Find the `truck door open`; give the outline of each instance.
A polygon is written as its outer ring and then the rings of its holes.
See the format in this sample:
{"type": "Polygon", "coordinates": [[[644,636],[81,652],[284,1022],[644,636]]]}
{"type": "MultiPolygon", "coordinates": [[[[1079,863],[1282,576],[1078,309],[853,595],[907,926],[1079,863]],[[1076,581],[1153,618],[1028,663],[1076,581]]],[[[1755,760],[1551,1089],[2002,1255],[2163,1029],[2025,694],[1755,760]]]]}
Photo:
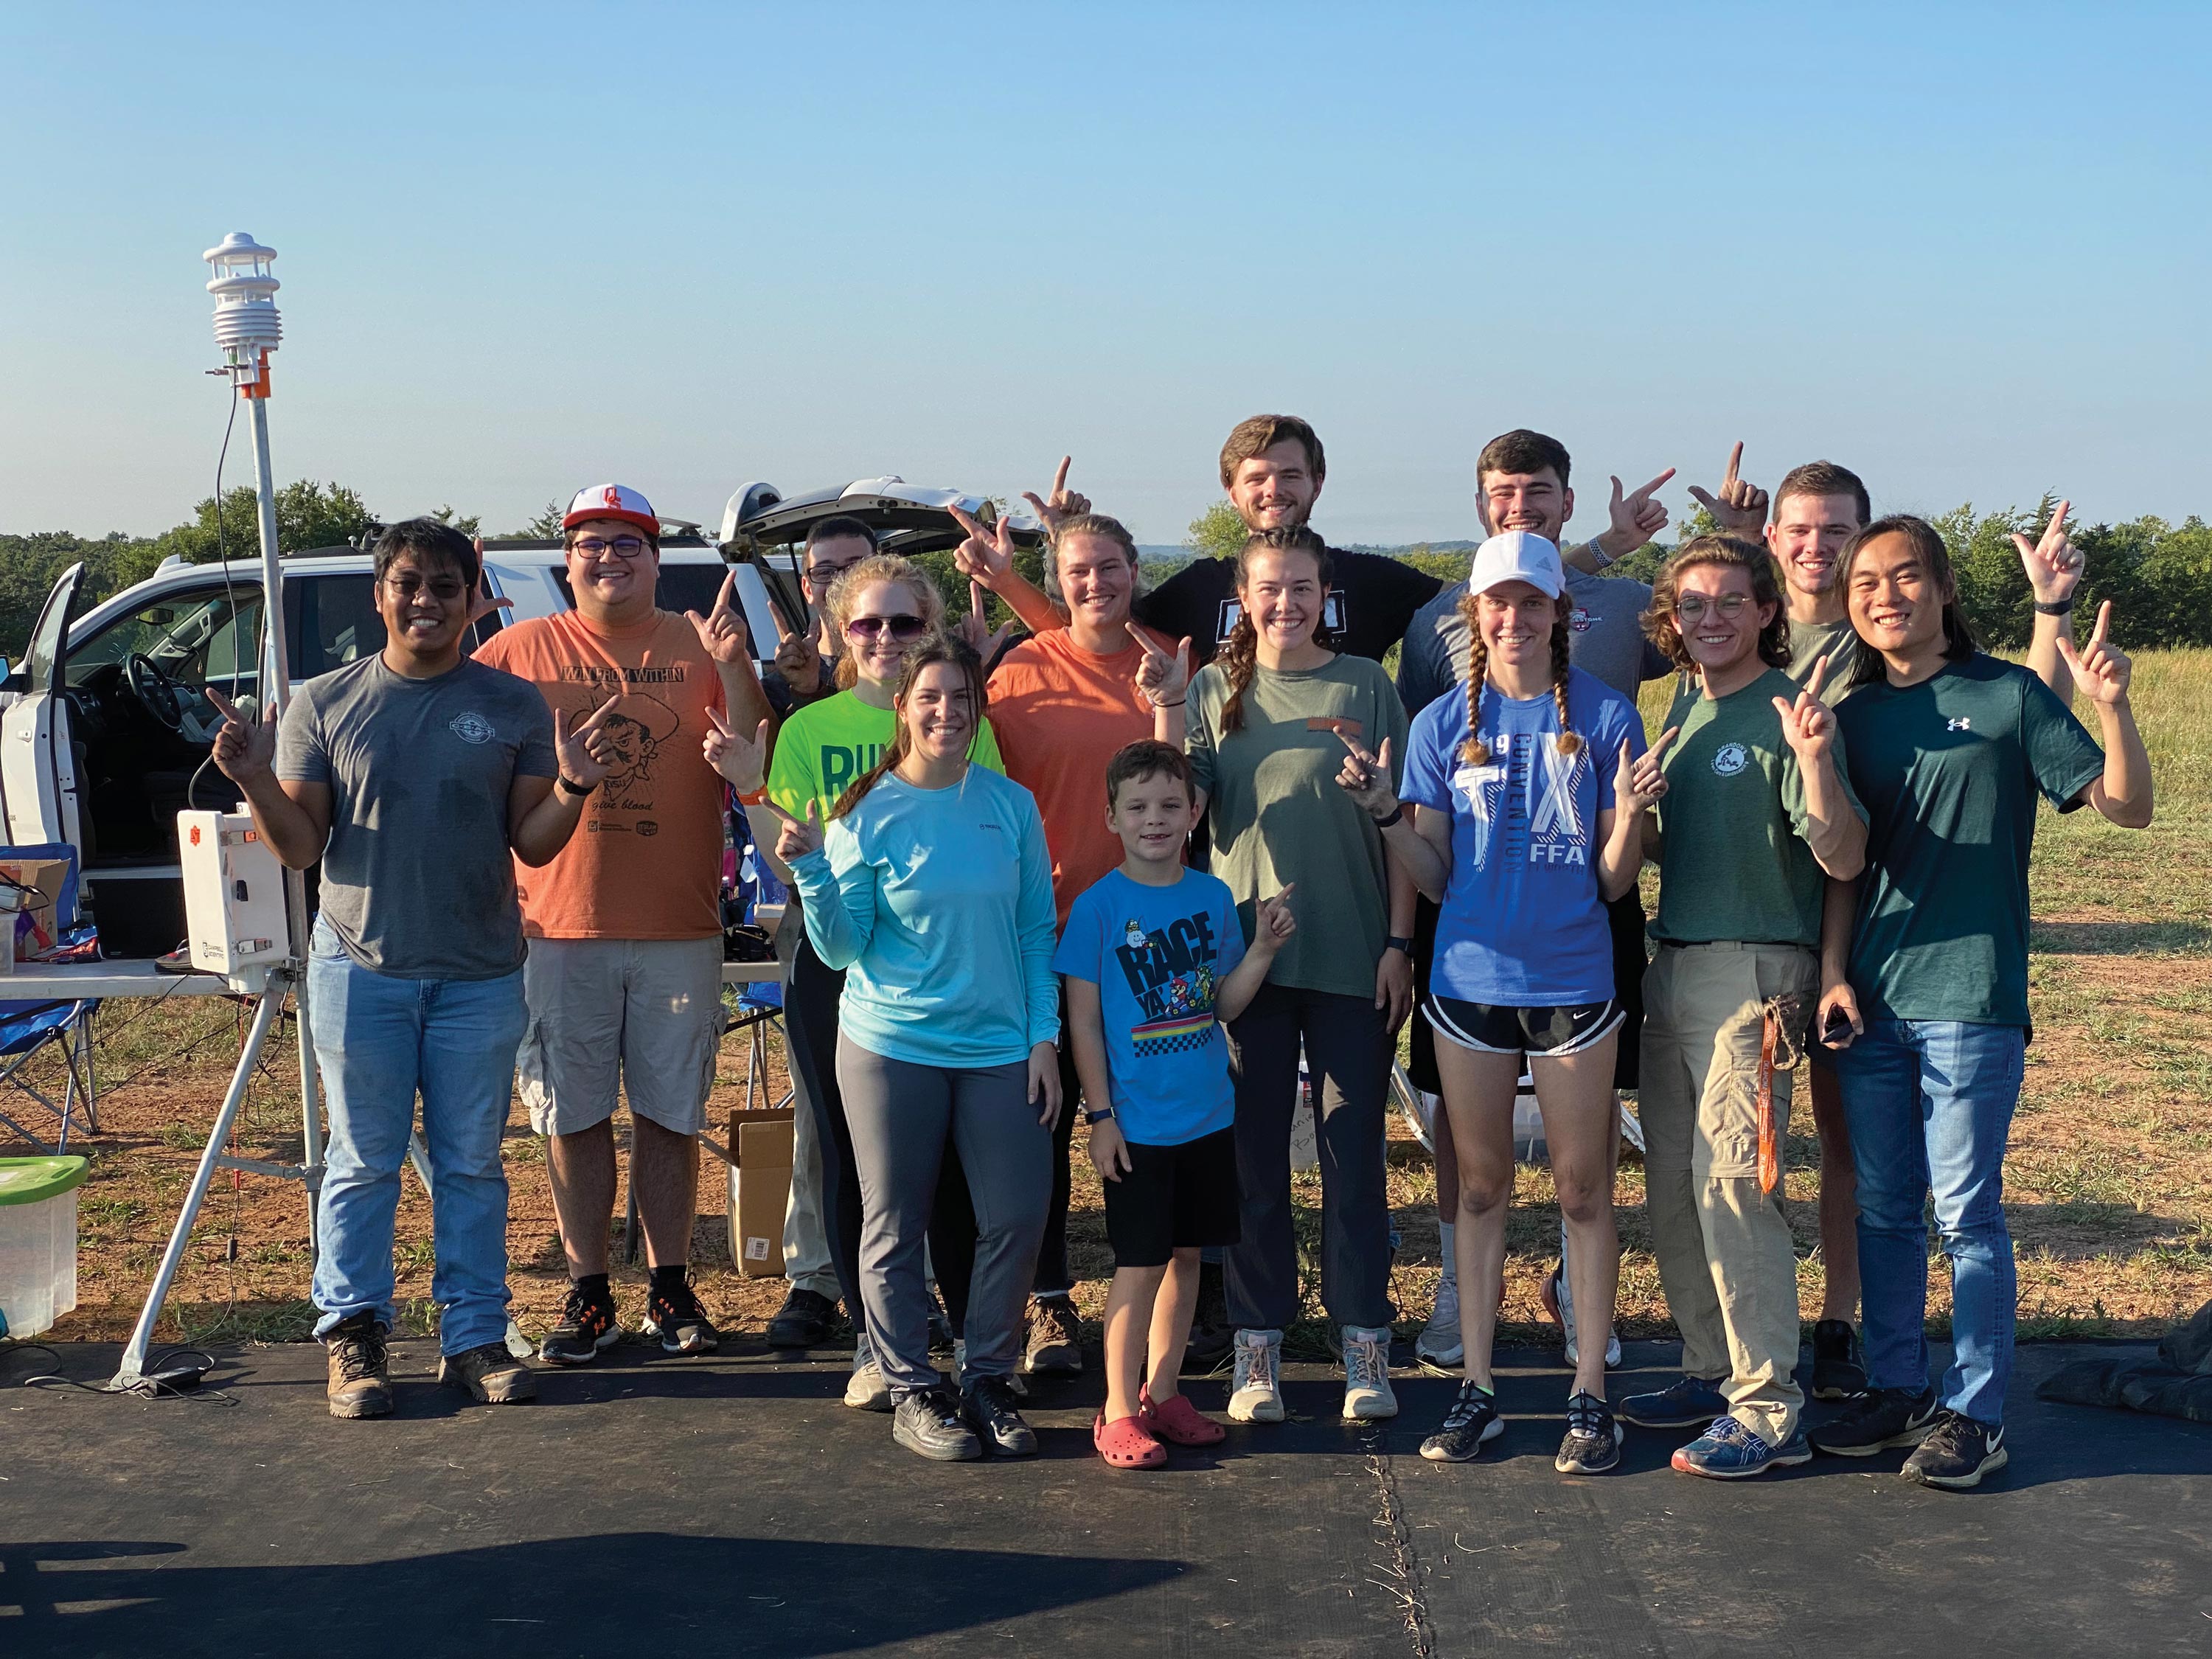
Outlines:
{"type": "Polygon", "coordinates": [[[33,630],[22,666],[23,690],[21,698],[0,714],[0,797],[3,797],[7,841],[13,845],[64,842],[81,848],[76,778],[67,705],[62,695],[70,624],[82,584],[83,567],[80,562],[65,571],[52,590],[33,630]]]}

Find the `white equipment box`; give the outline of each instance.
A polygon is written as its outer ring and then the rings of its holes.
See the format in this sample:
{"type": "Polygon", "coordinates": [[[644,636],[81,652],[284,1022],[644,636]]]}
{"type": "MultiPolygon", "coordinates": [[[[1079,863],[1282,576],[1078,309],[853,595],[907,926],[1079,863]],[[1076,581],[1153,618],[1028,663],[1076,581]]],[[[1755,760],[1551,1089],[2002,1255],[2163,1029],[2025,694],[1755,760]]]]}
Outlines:
{"type": "Polygon", "coordinates": [[[178,814],[179,854],[191,966],[226,976],[251,966],[282,960],[289,955],[285,887],[282,864],[257,831],[250,814],[188,811],[178,814]]]}

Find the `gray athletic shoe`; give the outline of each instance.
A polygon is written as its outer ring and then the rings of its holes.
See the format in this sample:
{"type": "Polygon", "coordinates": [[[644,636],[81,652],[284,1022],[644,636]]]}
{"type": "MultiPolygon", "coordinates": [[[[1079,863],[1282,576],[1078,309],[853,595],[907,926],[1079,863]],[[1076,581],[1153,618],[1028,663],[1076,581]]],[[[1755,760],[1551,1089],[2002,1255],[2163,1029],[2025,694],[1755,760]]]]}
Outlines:
{"type": "Polygon", "coordinates": [[[849,1407],[877,1413],[890,1413],[894,1409],[891,1394],[877,1363],[868,1337],[863,1333],[859,1338],[852,1370],[843,1396],[843,1403],[849,1407]]]}

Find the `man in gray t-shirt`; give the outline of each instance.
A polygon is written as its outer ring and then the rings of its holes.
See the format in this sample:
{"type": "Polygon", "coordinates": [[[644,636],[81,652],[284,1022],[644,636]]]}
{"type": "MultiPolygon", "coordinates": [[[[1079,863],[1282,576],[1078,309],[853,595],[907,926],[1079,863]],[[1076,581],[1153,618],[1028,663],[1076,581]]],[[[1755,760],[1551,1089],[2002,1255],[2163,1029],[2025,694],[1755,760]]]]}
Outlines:
{"type": "Polygon", "coordinates": [[[394,672],[378,654],[307,683],[292,701],[279,732],[274,768],[278,780],[325,785],[334,803],[321,879],[320,921],[354,962],[373,972],[412,980],[487,981],[519,971],[525,952],[507,830],[509,795],[517,775],[550,779],[557,774],[551,717],[544,700],[527,681],[469,659],[432,679],[410,678],[394,672]]]}
{"type": "Polygon", "coordinates": [[[419,1094],[437,1247],[430,1297],[440,1307],[441,1379],[489,1404],[534,1398],[532,1375],[506,1350],[507,1187],[500,1155],[517,1049],[526,1027],[522,938],[512,860],[542,866],[566,843],[613,755],[599,730],[606,707],[569,730],[529,683],[460,656],[482,572],[471,541],[433,519],[392,526],[375,547],[375,598],[386,636],[380,653],[301,687],[276,732],[210,694],[225,716],[213,758],[246,794],[260,835],[295,870],[323,862],[321,907],[308,951],[306,1012],[327,1101],[331,1135],[319,1194],[319,1251],[312,1289],[329,1356],[328,1410],[340,1419],[384,1416],[393,1408],[385,1340],[394,1316],[396,1208],[419,1094]]]}

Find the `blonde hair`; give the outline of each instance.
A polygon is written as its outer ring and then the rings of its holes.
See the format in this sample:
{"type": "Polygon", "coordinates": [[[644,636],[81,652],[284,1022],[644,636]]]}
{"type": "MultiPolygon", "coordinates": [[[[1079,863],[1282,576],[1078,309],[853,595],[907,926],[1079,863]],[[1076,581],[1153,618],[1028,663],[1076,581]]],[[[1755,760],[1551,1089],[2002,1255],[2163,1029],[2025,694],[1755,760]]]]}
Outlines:
{"type": "MultiPolygon", "coordinates": [[[[944,618],[944,599],[924,568],[902,556],[878,552],[871,555],[840,573],[822,600],[823,609],[840,637],[843,636],[861,592],[870,586],[886,583],[904,586],[915,596],[915,608],[929,634],[941,629],[944,618]]],[[[838,660],[835,679],[839,690],[850,690],[859,678],[853,652],[848,651],[838,660]]]]}
{"type": "MultiPolygon", "coordinates": [[[[1468,682],[1468,735],[1460,750],[1461,758],[1470,765],[1486,765],[1493,757],[1480,732],[1483,696],[1486,688],[1487,650],[1479,623],[1479,595],[1471,590],[1460,599],[1458,609],[1470,632],[1470,670],[1468,682]]],[[[1554,618],[1551,639],[1553,690],[1560,731],[1557,742],[1559,753],[1571,755],[1583,749],[1584,740],[1571,730],[1569,708],[1568,685],[1571,661],[1571,634],[1565,594],[1553,598],[1554,618]]]]}

